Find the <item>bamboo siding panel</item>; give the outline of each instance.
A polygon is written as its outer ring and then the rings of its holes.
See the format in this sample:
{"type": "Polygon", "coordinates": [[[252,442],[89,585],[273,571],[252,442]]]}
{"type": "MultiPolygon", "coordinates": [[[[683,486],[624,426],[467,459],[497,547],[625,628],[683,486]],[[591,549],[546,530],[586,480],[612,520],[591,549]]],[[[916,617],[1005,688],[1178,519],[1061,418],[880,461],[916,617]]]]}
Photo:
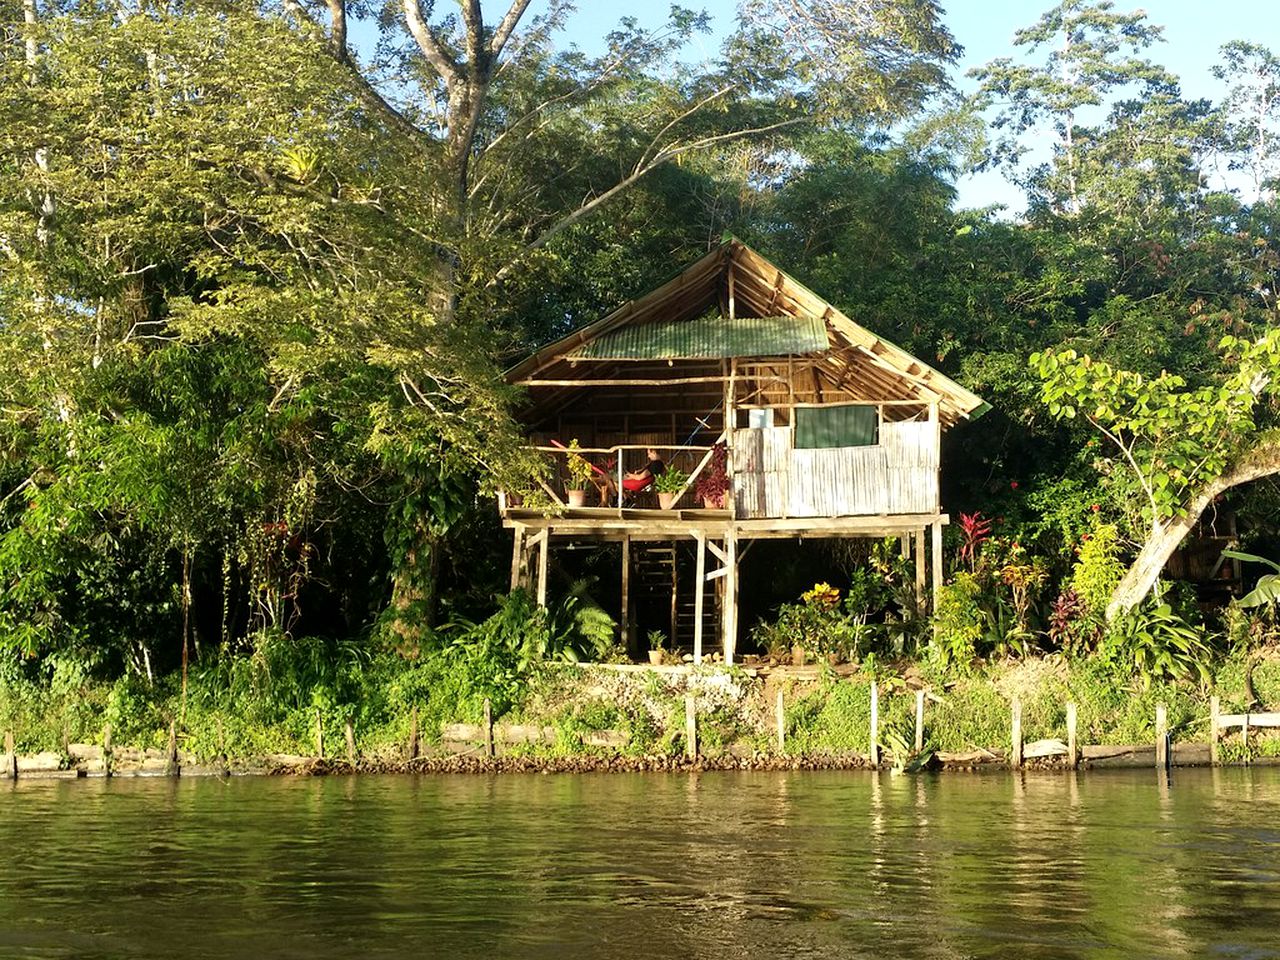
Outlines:
{"type": "Polygon", "coordinates": [[[791,431],[787,428],[740,429],[734,432],[733,464],[735,496],[741,519],[796,517],[801,518],[934,512],[938,505],[938,478],[939,462],[936,425],[926,422],[882,423],[878,446],[790,450],[791,431]]]}

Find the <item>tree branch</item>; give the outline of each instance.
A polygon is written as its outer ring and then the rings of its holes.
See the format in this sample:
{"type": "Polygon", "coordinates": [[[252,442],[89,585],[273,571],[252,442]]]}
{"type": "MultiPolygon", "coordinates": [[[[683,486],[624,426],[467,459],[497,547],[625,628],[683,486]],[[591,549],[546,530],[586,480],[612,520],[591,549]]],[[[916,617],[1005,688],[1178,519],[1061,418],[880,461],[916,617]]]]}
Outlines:
{"type": "Polygon", "coordinates": [[[419,0],[402,0],[406,23],[410,32],[427,61],[448,86],[452,86],[462,80],[461,67],[447,52],[433,33],[423,17],[419,0]]]}
{"type": "Polygon", "coordinates": [[[498,60],[515,29],[530,4],[530,0],[513,0],[512,5],[497,26],[489,43],[489,50],[493,63],[498,60]]]}

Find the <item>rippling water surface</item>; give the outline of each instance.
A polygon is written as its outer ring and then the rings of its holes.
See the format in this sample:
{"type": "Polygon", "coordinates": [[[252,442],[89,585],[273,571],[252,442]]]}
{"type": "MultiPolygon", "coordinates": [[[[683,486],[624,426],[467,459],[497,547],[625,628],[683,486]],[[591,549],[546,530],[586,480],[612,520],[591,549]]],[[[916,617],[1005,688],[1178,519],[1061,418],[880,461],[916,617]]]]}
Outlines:
{"type": "Polygon", "coordinates": [[[1280,957],[1280,769],[1175,771],[1171,784],[1146,771],[1066,775],[898,777],[865,773],[432,777],[35,782],[0,786],[0,957],[282,957],[286,958],[725,957],[1280,957]]]}

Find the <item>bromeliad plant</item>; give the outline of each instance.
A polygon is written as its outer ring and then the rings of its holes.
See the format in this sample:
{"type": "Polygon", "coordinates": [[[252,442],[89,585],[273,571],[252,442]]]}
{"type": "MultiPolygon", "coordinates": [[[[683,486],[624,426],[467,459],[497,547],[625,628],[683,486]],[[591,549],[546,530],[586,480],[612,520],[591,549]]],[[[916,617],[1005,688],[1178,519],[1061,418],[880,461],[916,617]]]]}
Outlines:
{"type": "Polygon", "coordinates": [[[591,464],[580,453],[581,448],[578,440],[574,438],[569,443],[566,456],[566,467],[570,480],[570,489],[577,490],[584,490],[591,481],[593,470],[591,464]]]}

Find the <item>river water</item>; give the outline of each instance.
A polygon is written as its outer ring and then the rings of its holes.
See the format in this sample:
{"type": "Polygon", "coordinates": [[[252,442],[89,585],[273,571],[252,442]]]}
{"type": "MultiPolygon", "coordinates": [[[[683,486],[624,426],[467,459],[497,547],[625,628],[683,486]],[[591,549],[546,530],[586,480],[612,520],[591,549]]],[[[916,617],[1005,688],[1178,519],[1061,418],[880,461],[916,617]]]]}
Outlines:
{"type": "Polygon", "coordinates": [[[864,772],[350,777],[25,782],[0,786],[0,957],[180,958],[643,958],[1280,957],[1280,768],[1175,771],[1170,783],[1148,770],[1067,775],[955,775],[902,777],[864,772]]]}

